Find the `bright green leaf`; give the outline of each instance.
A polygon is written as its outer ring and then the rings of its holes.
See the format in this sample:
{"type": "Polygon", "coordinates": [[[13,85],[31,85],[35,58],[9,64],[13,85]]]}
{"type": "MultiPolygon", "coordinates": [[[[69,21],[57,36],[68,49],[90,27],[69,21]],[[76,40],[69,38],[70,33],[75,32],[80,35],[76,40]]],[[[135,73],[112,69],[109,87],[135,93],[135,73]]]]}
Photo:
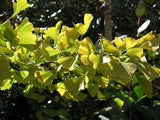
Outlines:
{"type": "Polygon", "coordinates": [[[52,38],[54,41],[54,45],[58,45],[57,38],[58,35],[62,24],[62,21],[61,21],[57,22],[57,23],[55,27],[51,27],[44,31],[45,34],[43,35],[45,38],[48,37],[52,38]]]}
{"type": "Polygon", "coordinates": [[[84,19],[84,24],[80,23],[74,24],[75,27],[79,33],[83,36],[87,31],[93,19],[93,16],[90,14],[85,14],[84,19]]]}
{"type": "Polygon", "coordinates": [[[118,106],[120,110],[121,108],[122,110],[123,104],[124,106],[124,101],[119,98],[114,98],[114,100],[118,106]]]}
{"type": "Polygon", "coordinates": [[[141,87],[139,86],[138,86],[134,88],[134,91],[138,98],[141,98],[144,94],[144,93],[141,87]]]}
{"type": "Polygon", "coordinates": [[[41,80],[42,82],[42,84],[46,85],[50,85],[52,83],[54,76],[52,72],[48,71],[36,71],[35,74],[35,78],[37,78],[41,80]]]}
{"type": "Polygon", "coordinates": [[[126,37],[124,38],[123,39],[123,40],[125,44],[126,49],[128,49],[134,47],[137,43],[138,41],[135,39],[130,37],[126,37]]]}
{"type": "Polygon", "coordinates": [[[102,56],[93,54],[91,54],[89,55],[89,59],[93,64],[93,68],[96,69],[99,67],[102,62],[102,56]]]}
{"type": "Polygon", "coordinates": [[[94,53],[95,49],[95,47],[89,37],[86,38],[85,38],[81,41],[80,42],[80,46],[78,52],[79,54],[83,54],[88,55],[92,53],[94,53]]]}
{"type": "Polygon", "coordinates": [[[40,49],[42,53],[43,57],[46,57],[44,58],[49,57],[50,57],[58,54],[62,52],[61,51],[57,51],[59,50],[53,48],[44,42],[42,42],[40,46],[40,49]]]}
{"type": "Polygon", "coordinates": [[[109,53],[119,55],[119,50],[115,47],[114,46],[110,41],[104,38],[100,39],[102,40],[103,48],[103,50],[109,52],[109,53]]]}
{"type": "Polygon", "coordinates": [[[132,48],[128,50],[127,49],[126,55],[127,55],[135,59],[138,59],[142,57],[143,53],[143,48],[132,48]]]}
{"type": "Polygon", "coordinates": [[[81,59],[80,57],[82,63],[85,65],[89,65],[90,63],[89,59],[89,55],[81,55],[81,59]]]}
{"type": "Polygon", "coordinates": [[[74,61],[75,57],[73,56],[71,57],[65,57],[59,58],[57,62],[60,64],[62,64],[62,67],[68,69],[71,67],[74,61]]]}
{"type": "Polygon", "coordinates": [[[14,12],[12,16],[13,17],[14,17],[22,11],[31,6],[27,3],[27,0],[17,0],[17,2],[13,2],[13,6],[14,12]]]}
{"type": "Polygon", "coordinates": [[[147,80],[151,82],[153,80],[156,78],[158,78],[160,74],[160,69],[152,66],[150,65],[144,60],[142,60],[146,58],[141,58],[141,60],[137,60],[133,59],[132,60],[137,67],[145,76],[147,80]]]}
{"type": "Polygon", "coordinates": [[[65,30],[58,35],[58,40],[57,38],[58,43],[62,43],[62,44],[64,47],[65,48],[71,47],[74,46],[74,45],[76,41],[79,37],[80,35],[76,30],[75,28],[66,28],[65,30]]]}
{"type": "Polygon", "coordinates": [[[132,63],[121,62],[117,59],[119,58],[112,57],[111,62],[110,62],[106,64],[102,64],[102,67],[104,70],[105,68],[108,74],[110,79],[113,80],[119,80],[123,83],[127,83],[127,82],[131,81],[133,75],[136,70],[136,66],[132,63]]]}

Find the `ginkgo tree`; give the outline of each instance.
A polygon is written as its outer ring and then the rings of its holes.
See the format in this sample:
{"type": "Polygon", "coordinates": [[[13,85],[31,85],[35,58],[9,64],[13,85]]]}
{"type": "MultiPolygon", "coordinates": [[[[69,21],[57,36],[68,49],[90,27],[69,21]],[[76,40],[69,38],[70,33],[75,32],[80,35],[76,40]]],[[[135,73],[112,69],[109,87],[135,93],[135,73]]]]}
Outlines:
{"type": "Polygon", "coordinates": [[[60,20],[56,25],[45,30],[40,28],[34,28],[32,24],[27,17],[19,24],[12,25],[9,21],[22,11],[30,6],[26,0],[17,0],[17,2],[13,2],[13,6],[14,12],[12,16],[2,24],[0,24],[0,86],[1,90],[10,89],[14,83],[25,85],[24,94],[26,96],[41,102],[45,100],[45,96],[35,92],[33,88],[37,88],[43,90],[48,90],[51,92],[58,91],[61,96],[77,101],[83,99],[88,95],[82,91],[87,90],[92,97],[95,97],[102,87],[104,90],[112,80],[123,85],[129,85],[134,79],[136,77],[139,84],[145,93],[150,98],[152,98],[152,81],[160,76],[160,69],[154,66],[151,66],[147,61],[145,52],[146,50],[155,51],[159,48],[160,40],[151,32],[144,36],[138,39],[130,38],[132,37],[119,38],[117,37],[111,42],[102,36],[101,35],[97,46],[94,45],[89,37],[84,37],[93,19],[92,14],[85,14],[84,19],[84,23],[73,24],[73,27],[69,27],[62,24],[60,20]]]}

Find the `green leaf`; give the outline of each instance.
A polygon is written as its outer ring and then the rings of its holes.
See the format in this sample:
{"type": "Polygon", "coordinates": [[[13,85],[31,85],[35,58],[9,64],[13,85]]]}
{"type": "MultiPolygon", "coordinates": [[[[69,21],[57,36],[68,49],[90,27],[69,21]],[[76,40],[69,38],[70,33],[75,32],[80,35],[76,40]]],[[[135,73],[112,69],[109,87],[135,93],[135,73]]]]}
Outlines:
{"type": "Polygon", "coordinates": [[[159,48],[160,41],[158,40],[152,32],[149,33],[142,37],[137,40],[138,41],[135,47],[141,47],[145,49],[154,50],[154,51],[159,48]]]}
{"type": "Polygon", "coordinates": [[[102,62],[102,56],[93,54],[91,54],[89,55],[89,59],[93,64],[93,68],[96,69],[99,67],[102,62]]]}
{"type": "Polygon", "coordinates": [[[6,79],[3,81],[3,85],[0,89],[3,90],[9,90],[12,86],[12,85],[14,82],[14,80],[10,79],[6,79]]]}
{"type": "Polygon", "coordinates": [[[71,99],[74,97],[70,94],[69,93],[66,88],[64,82],[60,82],[56,84],[58,85],[56,86],[57,90],[58,91],[60,95],[65,97],[71,99]]]}
{"type": "Polygon", "coordinates": [[[61,32],[58,36],[58,40],[57,38],[58,43],[62,43],[62,44],[64,47],[65,48],[71,47],[75,45],[76,40],[78,39],[80,35],[76,30],[75,28],[65,28],[67,29],[63,30],[63,32],[61,32]]]}
{"type": "Polygon", "coordinates": [[[138,60],[132,59],[133,62],[137,67],[145,76],[147,80],[151,82],[153,80],[156,78],[158,78],[160,74],[160,69],[150,65],[147,63],[145,57],[141,58],[141,60],[138,60]]]}
{"type": "Polygon", "coordinates": [[[137,74],[136,76],[138,80],[138,81],[142,88],[144,92],[147,96],[147,97],[152,98],[153,95],[152,90],[153,90],[151,81],[148,81],[144,75],[137,74]]]}
{"type": "Polygon", "coordinates": [[[114,46],[110,41],[104,38],[100,39],[102,40],[103,48],[103,50],[108,52],[109,53],[119,55],[119,50],[115,47],[114,46]]]}
{"type": "Polygon", "coordinates": [[[140,59],[142,57],[143,53],[143,48],[132,48],[128,50],[127,49],[126,55],[127,55],[135,59],[140,59]]]}
{"type": "Polygon", "coordinates": [[[135,39],[130,37],[126,37],[124,38],[123,39],[123,40],[125,44],[126,49],[128,49],[134,47],[137,43],[138,41],[135,39]]]}
{"type": "Polygon", "coordinates": [[[7,74],[9,70],[9,61],[8,61],[6,56],[4,55],[0,55],[0,83],[5,79],[7,74]]]}
{"type": "Polygon", "coordinates": [[[70,94],[73,96],[76,96],[79,92],[80,91],[85,89],[85,84],[86,86],[85,80],[85,76],[83,76],[81,77],[69,79],[64,81],[65,86],[69,93],[70,94]]]}
{"type": "Polygon", "coordinates": [[[45,34],[44,35],[43,34],[44,38],[49,37],[53,39],[54,41],[54,45],[58,45],[57,37],[59,33],[62,23],[62,21],[61,21],[57,22],[57,23],[55,27],[51,27],[44,31],[45,34]]]}
{"type": "Polygon", "coordinates": [[[124,101],[119,98],[114,98],[114,100],[118,106],[119,109],[121,110],[124,104],[124,101]]]}
{"type": "Polygon", "coordinates": [[[25,45],[25,44],[29,45],[27,44],[35,45],[36,43],[36,34],[35,36],[32,32],[34,29],[32,23],[30,23],[27,17],[26,17],[20,25],[20,26],[17,27],[16,30],[18,32],[19,44],[25,45]]]}
{"type": "Polygon", "coordinates": [[[89,59],[89,55],[81,55],[81,59],[80,57],[82,63],[85,65],[89,65],[90,63],[89,59]]]}
{"type": "Polygon", "coordinates": [[[31,6],[27,3],[27,0],[17,0],[17,2],[13,2],[13,6],[14,12],[12,16],[12,19],[14,17],[22,11],[31,6]]]}
{"type": "Polygon", "coordinates": [[[99,90],[99,85],[94,83],[90,83],[89,81],[87,89],[91,96],[94,97],[95,97],[95,96],[99,90]]]}
{"type": "Polygon", "coordinates": [[[95,49],[95,47],[89,37],[86,38],[84,38],[81,42],[80,40],[80,45],[78,51],[79,54],[83,54],[88,55],[92,53],[94,53],[95,49]]]}
{"type": "Polygon", "coordinates": [[[120,62],[118,58],[114,57],[112,57],[111,60],[111,62],[104,64],[101,65],[102,69],[105,69],[108,74],[110,79],[113,80],[119,80],[123,83],[127,83],[127,82],[131,81],[133,75],[136,70],[136,66],[132,63],[122,62],[120,62]]]}
{"type": "Polygon", "coordinates": [[[62,64],[62,67],[68,69],[72,66],[75,58],[74,56],[70,57],[65,57],[59,58],[57,62],[60,64],[62,64]]]}
{"type": "Polygon", "coordinates": [[[125,42],[120,39],[121,38],[115,37],[114,43],[116,46],[117,47],[120,49],[123,49],[121,50],[125,49],[124,45],[125,47],[125,42]]]}
{"type": "Polygon", "coordinates": [[[42,42],[40,46],[40,49],[43,56],[41,57],[45,57],[45,58],[53,56],[58,54],[62,52],[58,50],[53,48],[49,45],[44,42],[42,42]]]}
{"type": "Polygon", "coordinates": [[[40,79],[42,82],[42,84],[47,85],[53,84],[52,83],[54,76],[52,72],[48,71],[36,71],[35,74],[35,78],[40,79]]]}
{"type": "Polygon", "coordinates": [[[17,34],[15,30],[13,30],[13,28],[8,21],[7,23],[6,23],[1,26],[0,25],[0,29],[2,29],[2,34],[5,39],[11,43],[11,45],[15,46],[16,44],[17,46],[18,41],[17,36],[16,38],[17,34]]]}
{"type": "Polygon", "coordinates": [[[135,11],[136,16],[139,17],[143,16],[146,10],[146,8],[145,3],[141,2],[140,2],[137,7],[135,11]]]}
{"type": "Polygon", "coordinates": [[[21,24],[15,29],[17,32],[21,32],[32,31],[34,30],[32,23],[30,22],[29,21],[28,17],[25,17],[21,24]]]}
{"type": "Polygon", "coordinates": [[[15,70],[14,73],[15,80],[19,83],[24,83],[25,84],[26,83],[25,78],[27,78],[29,74],[29,72],[27,71],[19,71],[15,70]]]}
{"type": "Polygon", "coordinates": [[[135,87],[133,91],[134,91],[138,98],[141,98],[144,94],[144,93],[141,87],[140,86],[136,86],[138,87],[135,87]]]}
{"type": "Polygon", "coordinates": [[[74,26],[79,33],[83,36],[87,31],[93,19],[93,16],[90,14],[85,14],[84,19],[84,24],[80,23],[74,24],[74,26]]]}

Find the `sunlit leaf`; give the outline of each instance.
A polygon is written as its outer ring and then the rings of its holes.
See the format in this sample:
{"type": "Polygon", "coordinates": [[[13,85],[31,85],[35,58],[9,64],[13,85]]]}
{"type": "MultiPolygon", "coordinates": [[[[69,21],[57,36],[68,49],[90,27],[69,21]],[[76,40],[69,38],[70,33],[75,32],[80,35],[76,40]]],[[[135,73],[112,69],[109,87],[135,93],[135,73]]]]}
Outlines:
{"type": "Polygon", "coordinates": [[[104,38],[102,38],[102,42],[104,51],[107,51],[109,53],[119,55],[119,50],[115,47],[114,46],[110,41],[104,38]]]}
{"type": "Polygon", "coordinates": [[[125,37],[124,39],[123,37],[123,40],[125,43],[126,50],[127,49],[134,47],[137,43],[137,40],[133,38],[129,37],[125,37]]]}
{"type": "Polygon", "coordinates": [[[118,106],[120,110],[121,108],[122,110],[123,104],[124,106],[124,101],[119,98],[114,98],[114,100],[118,106]]]}
{"type": "Polygon", "coordinates": [[[84,24],[80,23],[74,24],[75,27],[79,33],[83,36],[87,31],[93,19],[93,16],[90,14],[85,14],[84,19],[84,24]]]}
{"type": "Polygon", "coordinates": [[[160,41],[158,40],[152,32],[149,33],[142,37],[138,39],[138,41],[135,47],[141,47],[145,49],[154,50],[154,51],[159,48],[160,41]]]}
{"type": "Polygon", "coordinates": [[[14,17],[22,11],[31,6],[27,3],[27,0],[17,0],[17,2],[13,2],[13,6],[14,12],[12,16],[13,17],[14,17]]]}
{"type": "Polygon", "coordinates": [[[143,53],[143,48],[132,48],[128,50],[127,49],[126,55],[128,55],[133,58],[137,59],[142,57],[143,53]]]}
{"type": "Polygon", "coordinates": [[[102,56],[93,54],[90,54],[89,56],[89,60],[92,62],[94,70],[95,69],[97,69],[100,65],[102,62],[102,56]]]}
{"type": "Polygon", "coordinates": [[[150,22],[150,20],[146,20],[138,29],[138,34],[143,31],[149,26],[150,22]]]}
{"type": "Polygon", "coordinates": [[[79,54],[83,54],[88,55],[92,53],[94,53],[95,49],[95,47],[89,37],[86,37],[88,38],[84,38],[80,43],[80,46],[78,52],[79,54]]]}
{"type": "Polygon", "coordinates": [[[56,87],[58,92],[59,92],[60,95],[70,99],[74,97],[70,95],[66,88],[64,83],[63,82],[59,82],[56,87]]]}
{"type": "Polygon", "coordinates": [[[36,34],[35,36],[32,32],[34,29],[32,23],[30,23],[27,17],[26,17],[20,25],[20,26],[17,27],[16,30],[18,32],[19,44],[24,44],[22,45],[28,44],[35,45],[36,43],[36,34]]]}
{"type": "Polygon", "coordinates": [[[125,48],[124,45],[125,47],[125,42],[120,39],[121,38],[115,37],[114,44],[115,42],[116,47],[118,47],[120,49],[124,49],[125,48]]]}
{"type": "Polygon", "coordinates": [[[54,76],[52,72],[48,71],[37,71],[36,70],[35,75],[36,78],[41,80],[42,82],[42,84],[46,85],[50,85],[52,83],[54,76]]]}
{"type": "Polygon", "coordinates": [[[85,65],[89,65],[90,63],[89,59],[89,55],[81,55],[81,59],[80,57],[82,63],[85,65]]]}
{"type": "Polygon", "coordinates": [[[52,38],[54,41],[54,45],[58,45],[57,38],[58,35],[62,24],[62,21],[61,21],[57,22],[57,23],[55,27],[51,27],[44,31],[45,34],[43,35],[45,38],[48,37],[52,38]]]}
{"type": "Polygon", "coordinates": [[[158,78],[160,75],[160,69],[156,67],[150,65],[146,62],[145,61],[132,59],[132,60],[134,63],[135,65],[136,63],[137,68],[144,74],[147,80],[151,82],[153,80],[156,78],[158,78]]]}
{"type": "Polygon", "coordinates": [[[0,89],[3,90],[9,90],[12,86],[12,85],[14,82],[14,80],[10,79],[6,79],[3,81],[3,85],[0,89]]]}
{"type": "Polygon", "coordinates": [[[40,46],[40,49],[42,53],[43,57],[48,57],[53,56],[60,53],[61,51],[58,50],[53,48],[49,45],[44,42],[42,42],[40,46]]]}
{"type": "Polygon", "coordinates": [[[6,56],[4,55],[0,55],[0,82],[1,82],[5,79],[7,74],[9,70],[9,61],[8,61],[6,56]]]}
{"type": "Polygon", "coordinates": [[[108,74],[110,79],[113,80],[119,80],[123,83],[127,83],[127,82],[131,81],[133,75],[136,70],[136,66],[132,63],[121,62],[117,59],[119,58],[112,57],[111,62],[110,62],[106,64],[102,64],[102,67],[104,70],[105,68],[108,74]]]}
{"type": "Polygon", "coordinates": [[[61,42],[65,48],[72,47],[75,43],[75,41],[79,38],[80,34],[77,32],[75,28],[66,28],[65,30],[58,35],[58,37],[57,41],[60,43],[61,42]]]}
{"type": "Polygon", "coordinates": [[[71,57],[65,57],[59,58],[57,62],[60,64],[62,64],[62,67],[68,69],[71,67],[74,61],[75,57],[73,56],[71,57]]]}

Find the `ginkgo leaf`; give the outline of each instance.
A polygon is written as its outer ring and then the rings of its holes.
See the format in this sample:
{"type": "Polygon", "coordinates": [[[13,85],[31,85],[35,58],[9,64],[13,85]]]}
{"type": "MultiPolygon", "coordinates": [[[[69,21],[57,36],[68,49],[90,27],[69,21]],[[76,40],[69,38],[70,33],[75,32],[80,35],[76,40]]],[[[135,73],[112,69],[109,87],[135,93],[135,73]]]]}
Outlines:
{"type": "Polygon", "coordinates": [[[37,78],[41,80],[42,84],[46,85],[50,85],[52,83],[54,76],[52,72],[48,71],[36,71],[35,74],[35,78],[37,78]]]}
{"type": "Polygon", "coordinates": [[[90,63],[89,59],[89,55],[81,55],[81,58],[80,58],[83,64],[85,65],[89,65],[90,63]]]}
{"type": "Polygon", "coordinates": [[[69,93],[74,96],[79,93],[80,90],[84,90],[85,88],[85,83],[86,85],[85,80],[85,76],[83,76],[81,77],[69,79],[64,81],[65,86],[69,93]]]}
{"type": "Polygon", "coordinates": [[[58,51],[58,50],[53,48],[44,42],[42,42],[40,46],[40,49],[42,53],[43,57],[50,57],[58,54],[62,51],[58,51]]]}
{"type": "Polygon", "coordinates": [[[150,49],[155,51],[155,50],[159,48],[160,41],[158,40],[152,32],[151,32],[146,35],[142,37],[137,40],[138,41],[136,45],[134,46],[137,47],[141,47],[145,49],[149,49],[150,51],[150,49]]]}
{"type": "Polygon", "coordinates": [[[84,19],[84,24],[80,23],[74,24],[74,26],[79,33],[83,36],[87,31],[93,19],[93,16],[90,14],[85,14],[84,19]]]}
{"type": "Polygon", "coordinates": [[[94,53],[95,49],[95,47],[89,37],[86,38],[84,38],[81,42],[80,40],[80,45],[78,51],[79,54],[83,54],[88,55],[92,53],[94,53]]]}
{"type": "Polygon", "coordinates": [[[16,30],[18,32],[19,44],[23,44],[23,45],[27,44],[34,45],[36,44],[36,34],[35,36],[32,32],[34,29],[32,23],[30,23],[27,17],[26,17],[20,25],[20,26],[17,27],[16,30]]]}
{"type": "Polygon", "coordinates": [[[119,50],[108,40],[104,38],[102,38],[102,42],[104,51],[106,51],[112,54],[120,55],[119,54],[119,50]]]}
{"type": "Polygon", "coordinates": [[[7,74],[9,70],[9,62],[6,57],[5,55],[0,55],[0,83],[5,79],[7,74]]]}
{"type": "Polygon", "coordinates": [[[142,75],[138,74],[136,76],[138,80],[138,81],[142,88],[144,92],[147,96],[147,97],[152,98],[153,94],[152,92],[153,88],[152,87],[152,83],[146,79],[146,77],[142,75]]]}
{"type": "Polygon", "coordinates": [[[13,2],[13,6],[14,12],[12,16],[13,17],[14,17],[22,11],[31,6],[27,3],[27,0],[17,0],[17,2],[13,2]]]}
{"type": "Polygon", "coordinates": [[[75,42],[79,37],[80,35],[76,30],[75,28],[68,28],[66,29],[58,35],[58,37],[57,41],[60,43],[61,42],[65,48],[71,47],[74,46],[75,42]]]}
{"type": "Polygon", "coordinates": [[[26,17],[22,22],[15,30],[18,32],[32,31],[34,30],[33,26],[31,22],[28,21],[30,20],[26,17]]]}
{"type": "Polygon", "coordinates": [[[115,37],[114,44],[115,42],[116,47],[118,47],[120,49],[125,49],[125,48],[124,45],[125,47],[125,42],[120,39],[121,38],[115,37]]]}
{"type": "Polygon", "coordinates": [[[60,22],[56,22],[58,23],[54,26],[56,27],[51,27],[44,31],[45,34],[43,35],[45,38],[48,37],[52,38],[54,41],[54,45],[58,45],[57,38],[58,35],[62,24],[62,21],[58,21],[60,22]]]}
{"type": "Polygon", "coordinates": [[[89,81],[88,86],[88,88],[87,89],[89,93],[92,97],[96,97],[95,96],[99,90],[99,85],[98,84],[90,83],[89,81]]]}
{"type": "Polygon", "coordinates": [[[93,54],[91,54],[89,55],[89,59],[93,64],[93,68],[96,69],[99,67],[102,62],[102,56],[93,54]]]}
{"type": "Polygon", "coordinates": [[[57,62],[60,64],[62,64],[62,67],[68,69],[71,67],[74,61],[75,57],[73,56],[69,57],[65,57],[59,58],[57,62]]]}
{"type": "Polygon", "coordinates": [[[160,75],[160,69],[156,67],[150,65],[146,62],[145,61],[132,59],[133,63],[136,64],[137,68],[143,73],[148,81],[152,81],[154,79],[159,77],[160,75]]]}
{"type": "Polygon", "coordinates": [[[103,69],[107,69],[106,70],[108,74],[110,79],[113,80],[119,80],[123,83],[127,83],[127,82],[131,81],[133,75],[137,68],[136,67],[133,63],[121,62],[117,59],[119,58],[112,57],[111,62],[102,65],[103,69]]]}
{"type": "Polygon", "coordinates": [[[70,94],[69,93],[66,88],[64,82],[60,82],[58,83],[57,83],[56,87],[58,92],[59,92],[60,95],[70,99],[74,97],[70,94]]]}
{"type": "Polygon", "coordinates": [[[2,28],[1,27],[2,31],[3,37],[8,41],[14,46],[17,45],[18,41],[18,40],[16,36],[17,36],[17,33],[16,32],[10,24],[10,22],[8,22],[6,23],[1,26],[2,28]]]}
{"type": "Polygon", "coordinates": [[[126,49],[128,49],[134,47],[137,43],[138,41],[135,39],[130,37],[126,37],[124,38],[123,39],[123,40],[125,44],[126,49]]]}
{"type": "Polygon", "coordinates": [[[126,55],[127,55],[133,58],[138,59],[142,57],[143,53],[143,48],[132,48],[128,50],[127,49],[126,55]]]}

